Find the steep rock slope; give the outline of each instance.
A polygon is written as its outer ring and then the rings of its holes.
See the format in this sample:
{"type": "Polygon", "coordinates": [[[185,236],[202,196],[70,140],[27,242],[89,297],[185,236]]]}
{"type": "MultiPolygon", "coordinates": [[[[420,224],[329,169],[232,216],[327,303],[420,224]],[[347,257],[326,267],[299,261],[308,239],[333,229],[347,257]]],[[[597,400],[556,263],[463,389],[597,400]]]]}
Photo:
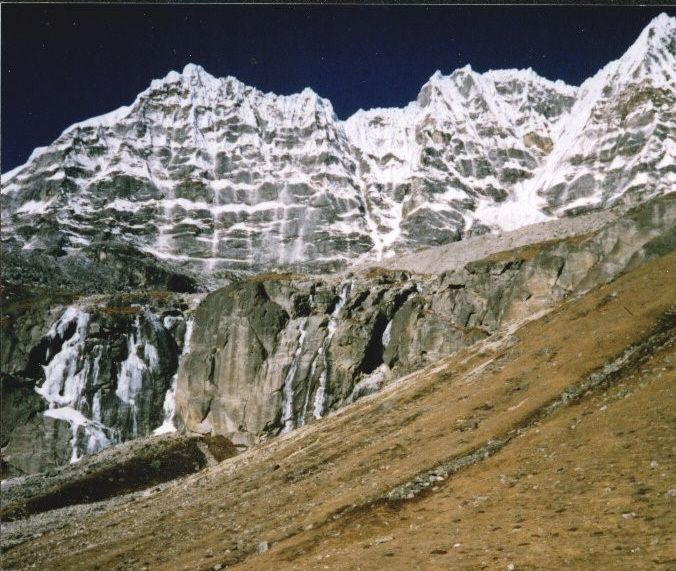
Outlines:
{"type": "Polygon", "coordinates": [[[265,94],[230,77],[217,80],[195,64],[155,81],[129,106],[70,127],[50,146],[36,150],[27,163],[2,177],[4,247],[44,250],[58,256],[109,241],[123,241],[172,263],[186,265],[215,281],[224,268],[260,270],[278,266],[339,267],[359,257],[376,258],[422,246],[435,245],[493,229],[510,229],[536,221],[620,202],[634,203],[671,190],[674,185],[674,86],[675,20],[663,14],[650,23],[627,53],[577,88],[539,78],[533,71],[503,70],[479,74],[466,67],[447,76],[435,74],[422,88],[417,99],[403,109],[361,111],[343,123],[337,119],[329,102],[307,89],[290,97],[265,94]]]}
{"type": "Polygon", "coordinates": [[[676,147],[673,142],[676,125],[674,111],[674,86],[676,82],[676,28],[674,19],[662,15],[643,31],[637,40],[621,59],[610,63],[581,85],[575,105],[571,110],[571,119],[560,133],[555,146],[542,168],[537,171],[531,185],[547,202],[546,211],[556,213],[573,212],[614,203],[621,199],[640,200],[659,193],[672,191],[676,183],[676,147]]]}
{"type": "Polygon", "coordinates": [[[483,339],[506,326],[607,281],[644,260],[674,249],[674,199],[672,195],[648,202],[620,216],[592,215],[602,221],[572,225],[573,234],[486,256],[481,247],[461,264],[436,261],[436,274],[428,275],[375,267],[329,277],[269,273],[238,281],[205,297],[156,292],[78,298],[74,295],[34,296],[4,305],[2,328],[2,397],[8,411],[2,418],[3,470],[9,475],[34,472],[79,459],[83,455],[137,437],[178,428],[207,435],[225,436],[242,449],[270,436],[291,431],[378,390],[398,378],[483,339]]]}
{"type": "MultiPolygon", "coordinates": [[[[359,153],[361,175],[374,231],[374,240],[378,254],[391,249],[403,250],[407,246],[436,244],[459,239],[468,233],[484,232],[489,229],[475,212],[482,205],[500,205],[510,196],[515,197],[517,183],[529,178],[551,149],[558,124],[567,120],[578,89],[559,82],[546,81],[530,70],[503,70],[478,74],[468,66],[445,77],[438,72],[423,86],[417,99],[403,109],[377,109],[359,112],[345,122],[345,128],[359,153]]],[[[503,219],[504,224],[526,224],[547,218],[537,209],[537,204],[528,204],[529,209],[522,209],[519,220],[503,219]]]]}
{"type": "Polygon", "coordinates": [[[152,84],[131,106],[71,127],[51,146],[37,151],[26,167],[4,177],[3,190],[7,211],[13,213],[14,235],[33,248],[57,241],[65,247],[80,247],[97,240],[127,240],[160,257],[178,262],[205,261],[199,267],[206,272],[218,267],[258,268],[294,261],[348,259],[350,255],[367,252],[371,245],[363,229],[349,146],[330,105],[308,89],[297,95],[283,96],[262,93],[232,78],[216,79],[197,66],[189,64],[181,74],[173,72],[152,84]],[[44,219],[35,232],[26,224],[38,217],[44,219]]]}
{"type": "Polygon", "coordinates": [[[670,508],[673,464],[670,412],[672,402],[674,324],[672,275],[675,261],[672,254],[648,262],[579,299],[563,302],[543,317],[479,343],[329,417],[158,491],[154,489],[119,506],[101,507],[104,513],[51,518],[61,529],[30,536],[31,521],[26,521],[26,541],[5,553],[4,564],[13,568],[66,569],[124,567],[132,569],[212,569],[239,565],[244,569],[383,569],[409,569],[422,562],[442,568],[517,567],[594,569],[612,567],[668,569],[672,557],[670,508]],[[396,500],[402,487],[411,492],[396,500]]]}
{"type": "Polygon", "coordinates": [[[531,316],[568,297],[576,295],[611,280],[643,260],[675,249],[673,196],[649,202],[590,234],[563,238],[491,255],[434,277],[375,268],[342,276],[341,280],[267,275],[236,283],[210,294],[195,312],[195,331],[190,353],[180,363],[177,384],[177,415],[187,430],[225,435],[237,444],[250,445],[263,435],[287,432],[376,390],[389,381],[479,341],[512,322],[531,316]]]}
{"type": "Polygon", "coordinates": [[[131,294],[109,297],[77,299],[75,295],[54,297],[44,293],[3,306],[1,390],[3,409],[1,437],[3,477],[42,471],[65,463],[78,461],[83,455],[94,453],[106,447],[157,432],[173,431],[175,376],[180,355],[188,347],[191,328],[190,301],[161,292],[157,294],[131,294]]]}

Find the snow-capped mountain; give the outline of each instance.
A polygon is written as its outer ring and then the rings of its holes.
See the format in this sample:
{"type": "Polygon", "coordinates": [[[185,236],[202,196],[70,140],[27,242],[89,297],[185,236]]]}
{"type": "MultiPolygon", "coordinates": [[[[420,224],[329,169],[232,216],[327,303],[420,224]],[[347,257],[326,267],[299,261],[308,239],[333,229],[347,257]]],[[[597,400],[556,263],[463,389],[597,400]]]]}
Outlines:
{"type": "Polygon", "coordinates": [[[230,77],[217,79],[195,64],[155,81],[128,106],[69,127],[51,146],[36,149],[26,164],[2,175],[2,240],[25,249],[71,252],[102,241],[119,241],[205,274],[226,268],[255,269],[284,266],[336,267],[361,258],[378,258],[487,231],[513,228],[538,221],[622,202],[631,203],[672,191],[676,183],[675,146],[676,20],[663,14],[652,21],[622,58],[609,64],[579,87],[543,79],[531,70],[502,70],[477,73],[468,66],[445,76],[436,72],[422,88],[417,99],[402,109],[361,110],[345,121],[338,120],[329,102],[308,89],[290,96],[263,93],[230,77]]]}

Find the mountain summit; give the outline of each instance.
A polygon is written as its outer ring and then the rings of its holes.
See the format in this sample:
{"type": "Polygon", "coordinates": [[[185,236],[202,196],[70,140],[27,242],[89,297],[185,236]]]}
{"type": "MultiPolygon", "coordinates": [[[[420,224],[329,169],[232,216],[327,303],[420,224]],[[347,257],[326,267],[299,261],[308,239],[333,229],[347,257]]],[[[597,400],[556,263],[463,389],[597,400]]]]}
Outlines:
{"type": "Polygon", "coordinates": [[[531,70],[501,70],[477,73],[469,65],[446,76],[436,72],[406,108],[361,110],[344,122],[337,119],[330,102],[308,89],[288,97],[264,93],[231,77],[216,78],[194,63],[153,82],[131,105],[69,127],[52,145],[35,150],[26,164],[2,175],[2,239],[6,247],[64,255],[101,243],[118,242],[207,276],[218,270],[282,267],[339,268],[357,259],[378,259],[422,247],[622,203],[632,204],[672,190],[676,181],[674,133],[676,20],[663,14],[654,19],[624,55],[578,87],[541,78],[531,70]]]}

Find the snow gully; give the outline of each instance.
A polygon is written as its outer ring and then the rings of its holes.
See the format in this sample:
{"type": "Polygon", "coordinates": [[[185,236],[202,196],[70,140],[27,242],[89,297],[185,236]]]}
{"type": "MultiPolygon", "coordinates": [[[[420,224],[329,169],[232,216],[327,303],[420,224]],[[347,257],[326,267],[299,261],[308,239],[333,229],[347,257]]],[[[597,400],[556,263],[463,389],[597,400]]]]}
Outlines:
{"type": "Polygon", "coordinates": [[[323,368],[319,382],[319,386],[315,395],[313,415],[316,419],[321,418],[324,412],[328,379],[328,365],[327,350],[338,326],[338,315],[347,301],[351,290],[352,283],[348,281],[341,284],[338,292],[339,298],[331,314],[327,328],[327,334],[319,350],[316,358],[321,358],[323,362],[323,368]]]}
{"type": "MultiPolygon", "coordinates": [[[[172,383],[165,395],[163,406],[164,416],[163,423],[152,432],[157,435],[176,432],[176,427],[174,421],[176,410],[176,397],[178,369],[172,379],[172,383]]],[[[190,342],[192,335],[194,324],[194,319],[188,319],[186,322],[186,328],[183,340],[183,348],[179,358],[179,365],[181,360],[190,350],[190,342]]]]}
{"type": "Polygon", "coordinates": [[[296,351],[283,383],[283,399],[282,410],[283,414],[282,419],[283,425],[282,434],[289,432],[295,428],[295,422],[293,416],[293,400],[294,394],[293,381],[299,365],[304,341],[306,334],[307,317],[301,320],[298,327],[299,334],[296,351]]]}

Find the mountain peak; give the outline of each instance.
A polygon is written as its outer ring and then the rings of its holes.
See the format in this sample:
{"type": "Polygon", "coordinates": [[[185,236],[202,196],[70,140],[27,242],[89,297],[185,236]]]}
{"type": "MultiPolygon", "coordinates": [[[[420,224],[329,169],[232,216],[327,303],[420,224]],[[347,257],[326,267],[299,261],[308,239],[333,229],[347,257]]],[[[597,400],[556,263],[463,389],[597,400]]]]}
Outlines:
{"type": "Polygon", "coordinates": [[[299,94],[303,96],[310,99],[317,100],[321,99],[321,98],[313,89],[309,87],[305,87],[299,94]]]}
{"type": "Polygon", "coordinates": [[[461,75],[474,74],[475,72],[472,68],[470,64],[467,64],[462,67],[457,68],[447,75],[444,75],[440,70],[436,70],[429,79],[427,83],[433,83],[444,82],[449,80],[454,77],[461,75]]]}
{"type": "Polygon", "coordinates": [[[156,79],[151,82],[149,89],[154,90],[168,84],[187,82],[191,85],[200,84],[209,84],[215,82],[219,82],[219,80],[206,71],[202,66],[192,63],[186,64],[181,72],[174,70],[169,71],[166,76],[160,79],[156,79]]]}
{"type": "Polygon", "coordinates": [[[209,75],[202,66],[192,63],[188,63],[183,67],[182,75],[188,77],[196,75],[200,75],[205,74],[209,75]]]}
{"type": "Polygon", "coordinates": [[[676,41],[676,18],[670,17],[664,12],[651,21],[643,30],[636,41],[627,52],[624,57],[630,54],[644,56],[648,53],[655,50],[660,51],[674,52],[671,46],[672,42],[676,41]]]}
{"type": "Polygon", "coordinates": [[[664,30],[668,31],[673,29],[676,24],[676,18],[671,17],[664,12],[662,12],[651,21],[646,28],[648,30],[652,30],[659,31],[664,30]]]}
{"type": "Polygon", "coordinates": [[[663,13],[653,19],[643,30],[637,39],[623,55],[618,59],[609,63],[593,77],[585,81],[583,85],[589,91],[595,91],[601,83],[606,84],[622,85],[649,80],[653,86],[672,89],[676,78],[676,57],[676,19],[663,13]]]}

